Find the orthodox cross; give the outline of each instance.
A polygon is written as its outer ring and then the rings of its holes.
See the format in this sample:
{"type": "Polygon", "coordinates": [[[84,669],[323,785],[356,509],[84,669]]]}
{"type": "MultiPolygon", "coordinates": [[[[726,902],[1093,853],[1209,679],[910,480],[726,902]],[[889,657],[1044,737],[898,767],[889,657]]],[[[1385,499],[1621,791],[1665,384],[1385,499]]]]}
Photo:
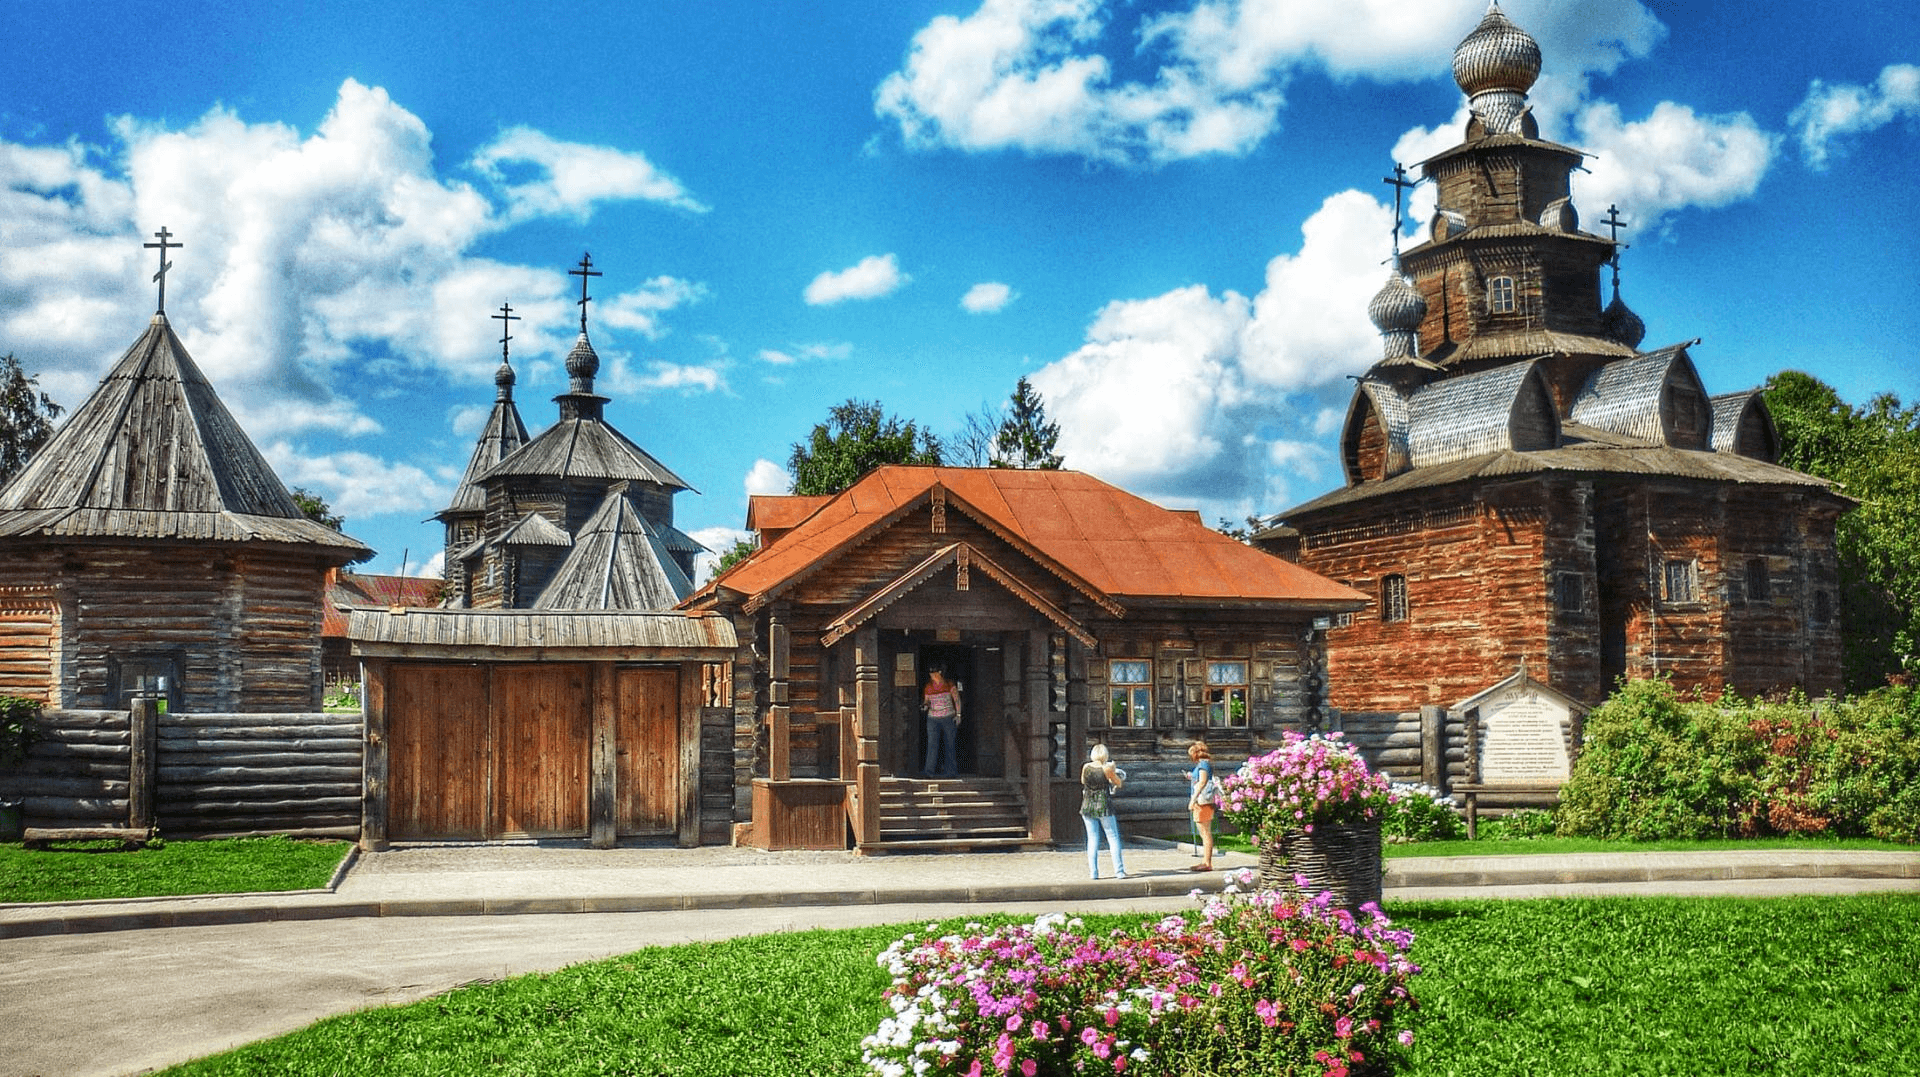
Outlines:
{"type": "Polygon", "coordinates": [[[576,275],[582,277],[581,297],[578,303],[581,309],[581,334],[587,333],[587,306],[590,301],[588,290],[589,278],[604,275],[599,271],[592,270],[590,252],[584,253],[578,269],[568,270],[569,275],[576,275]]]}
{"type": "Polygon", "coordinates": [[[158,270],[151,279],[158,283],[158,301],[156,314],[164,314],[165,276],[172,267],[172,263],[166,259],[166,250],[182,248],[183,244],[169,242],[171,234],[163,224],[162,229],[154,234],[160,242],[149,242],[142,245],[146,248],[158,248],[160,261],[158,270]]]}
{"type": "Polygon", "coordinates": [[[503,302],[500,314],[492,315],[493,320],[503,320],[503,336],[500,341],[503,348],[503,362],[508,362],[508,343],[511,339],[510,322],[514,320],[521,320],[519,316],[511,314],[511,303],[503,302]]]}
{"type": "Polygon", "coordinates": [[[1408,180],[1405,167],[1396,162],[1393,177],[1383,178],[1383,182],[1395,186],[1395,203],[1393,241],[1393,254],[1397,258],[1399,254],[1399,245],[1403,225],[1402,214],[1402,197],[1404,193],[1417,185],[1418,181],[1408,180]]]}
{"type": "Polygon", "coordinates": [[[1610,229],[1610,240],[1613,244],[1613,251],[1609,261],[1612,268],[1614,290],[1617,295],[1619,284],[1619,254],[1627,245],[1619,243],[1617,232],[1628,223],[1621,219],[1618,213],[1617,204],[1610,204],[1606,218],[1601,222],[1610,229]]]}

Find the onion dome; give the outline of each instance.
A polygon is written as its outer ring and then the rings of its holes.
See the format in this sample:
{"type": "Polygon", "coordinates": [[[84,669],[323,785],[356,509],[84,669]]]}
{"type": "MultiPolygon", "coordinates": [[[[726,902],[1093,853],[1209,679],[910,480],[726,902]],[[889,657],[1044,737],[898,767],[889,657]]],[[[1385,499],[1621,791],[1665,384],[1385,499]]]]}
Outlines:
{"type": "Polygon", "coordinates": [[[1396,258],[1385,284],[1369,303],[1368,310],[1369,317],[1382,334],[1386,361],[1418,358],[1418,330],[1427,313],[1428,305],[1424,297],[1404,275],[1396,258]]]}
{"type": "Polygon", "coordinates": [[[1540,74],[1543,59],[1536,41],[1501,13],[1496,0],[1476,28],[1456,47],[1452,64],[1455,81],[1468,96],[1473,114],[1481,120],[1489,134],[1515,133],[1520,130],[1520,118],[1526,112],[1525,96],[1540,74]]]}
{"type": "Polygon", "coordinates": [[[594,380],[601,362],[583,330],[565,361],[565,366],[570,378],[570,392],[576,394],[592,394],[594,380]]]}
{"type": "Polygon", "coordinates": [[[497,388],[497,400],[506,401],[512,401],[512,390],[517,380],[516,375],[509,363],[503,362],[497,370],[494,378],[494,382],[497,388]]]}
{"type": "Polygon", "coordinates": [[[1602,326],[1608,336],[1631,348],[1636,348],[1644,338],[1646,330],[1643,320],[1624,303],[1616,290],[1611,302],[1601,315],[1602,326]]]}

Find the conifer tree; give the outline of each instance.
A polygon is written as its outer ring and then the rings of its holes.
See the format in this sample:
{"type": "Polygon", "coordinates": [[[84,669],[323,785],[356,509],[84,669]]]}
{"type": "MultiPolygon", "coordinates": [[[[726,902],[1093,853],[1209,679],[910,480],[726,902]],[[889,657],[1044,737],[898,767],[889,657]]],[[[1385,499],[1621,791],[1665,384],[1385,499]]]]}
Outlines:
{"type": "Polygon", "coordinates": [[[1027,378],[1023,376],[1018,380],[1005,417],[1002,421],[995,440],[993,466],[1007,468],[1049,470],[1062,468],[1063,460],[1055,451],[1059,435],[1058,424],[1047,419],[1042,398],[1031,386],[1027,378]]]}

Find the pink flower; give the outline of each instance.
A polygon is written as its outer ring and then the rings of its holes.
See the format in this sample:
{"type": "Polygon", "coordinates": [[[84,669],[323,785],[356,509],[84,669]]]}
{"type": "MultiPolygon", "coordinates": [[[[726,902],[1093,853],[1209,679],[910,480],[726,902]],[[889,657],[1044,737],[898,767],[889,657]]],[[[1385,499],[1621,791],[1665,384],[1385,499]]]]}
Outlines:
{"type": "Polygon", "coordinates": [[[1024,1077],[1035,1077],[1037,1070],[1037,1062],[1033,1059],[1029,1058],[1022,1061],[1020,1068],[1024,1077]]]}
{"type": "Polygon", "coordinates": [[[1343,1039],[1348,1038],[1352,1035],[1353,1025],[1351,1018],[1342,1015],[1335,1021],[1335,1032],[1337,1037],[1343,1039]]]}
{"type": "Polygon", "coordinates": [[[1398,1041],[1404,1046],[1411,1046],[1414,1040],[1414,1033],[1410,1030],[1401,1030],[1397,1035],[1398,1041]]]}

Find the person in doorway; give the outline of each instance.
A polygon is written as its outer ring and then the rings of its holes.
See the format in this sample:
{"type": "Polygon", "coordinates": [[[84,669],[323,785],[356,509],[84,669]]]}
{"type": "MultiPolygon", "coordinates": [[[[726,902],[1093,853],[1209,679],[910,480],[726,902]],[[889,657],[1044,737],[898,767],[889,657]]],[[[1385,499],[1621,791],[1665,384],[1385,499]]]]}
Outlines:
{"type": "Polygon", "coordinates": [[[923,690],[923,710],[927,717],[927,743],[925,771],[928,777],[952,777],[958,775],[957,738],[959,724],[962,718],[959,686],[947,680],[941,667],[932,665],[929,670],[929,678],[923,690]]]}
{"type": "Polygon", "coordinates": [[[1083,793],[1081,812],[1087,835],[1087,849],[1090,877],[1098,880],[1098,858],[1100,835],[1104,831],[1111,855],[1115,878],[1125,878],[1124,855],[1117,819],[1112,810],[1111,796],[1123,786],[1126,774],[1111,761],[1109,750],[1104,744],[1095,744],[1090,751],[1089,762],[1082,767],[1081,778],[1083,793]]]}
{"type": "Polygon", "coordinates": [[[1187,749],[1193,768],[1190,772],[1190,794],[1189,807],[1202,857],[1201,863],[1194,865],[1190,870],[1198,872],[1212,871],[1214,850],[1213,820],[1219,801],[1221,789],[1214,775],[1209,746],[1203,741],[1196,741],[1187,749]]]}

